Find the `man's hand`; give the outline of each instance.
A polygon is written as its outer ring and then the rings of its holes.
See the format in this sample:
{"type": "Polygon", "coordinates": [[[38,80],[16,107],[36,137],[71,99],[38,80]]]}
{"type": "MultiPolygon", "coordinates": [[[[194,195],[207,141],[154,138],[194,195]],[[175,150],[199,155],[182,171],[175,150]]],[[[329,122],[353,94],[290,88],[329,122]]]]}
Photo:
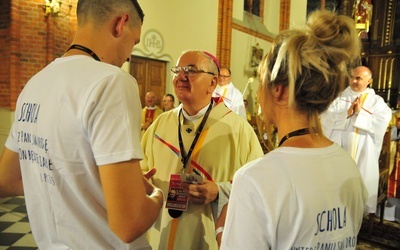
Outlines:
{"type": "Polygon", "coordinates": [[[204,184],[195,184],[187,183],[185,182],[181,184],[181,186],[188,195],[190,201],[194,204],[200,205],[204,205],[212,202],[216,200],[218,196],[218,185],[212,181],[204,180],[204,184]]]}
{"type": "Polygon", "coordinates": [[[12,151],[5,147],[4,148],[3,152],[0,158],[0,198],[24,195],[22,179],[19,157],[18,153],[12,151]]]}
{"type": "Polygon", "coordinates": [[[164,201],[164,195],[161,189],[155,186],[150,180],[154,175],[156,172],[156,168],[152,168],[147,172],[143,174],[143,178],[146,194],[150,196],[157,196],[157,199],[161,205],[161,207],[164,201]]]}
{"type": "Polygon", "coordinates": [[[347,114],[347,118],[349,118],[355,114],[356,113],[360,112],[361,108],[361,95],[355,99],[352,103],[348,110],[347,114]]]}

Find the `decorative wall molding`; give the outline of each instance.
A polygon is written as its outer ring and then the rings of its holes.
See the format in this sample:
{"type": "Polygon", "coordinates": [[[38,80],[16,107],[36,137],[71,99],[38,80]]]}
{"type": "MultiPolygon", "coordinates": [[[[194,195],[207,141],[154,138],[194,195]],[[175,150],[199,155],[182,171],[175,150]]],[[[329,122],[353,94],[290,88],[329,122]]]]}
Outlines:
{"type": "Polygon", "coordinates": [[[131,55],[136,56],[138,56],[147,58],[154,59],[162,61],[171,62],[173,61],[172,57],[168,54],[161,54],[157,55],[153,53],[148,53],[150,52],[146,51],[136,48],[134,48],[134,49],[131,54],[131,55]]]}
{"type": "Polygon", "coordinates": [[[151,29],[146,32],[143,37],[143,45],[147,54],[152,55],[150,54],[159,55],[163,50],[164,42],[162,36],[157,30],[151,29]]]}

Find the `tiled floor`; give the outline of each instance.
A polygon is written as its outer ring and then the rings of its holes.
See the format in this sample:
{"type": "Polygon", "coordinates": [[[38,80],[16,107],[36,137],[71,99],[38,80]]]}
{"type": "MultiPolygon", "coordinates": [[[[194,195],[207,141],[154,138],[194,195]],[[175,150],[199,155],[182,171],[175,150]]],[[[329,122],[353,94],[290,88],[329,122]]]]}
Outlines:
{"type": "MultiPolygon", "coordinates": [[[[24,197],[16,197],[12,198],[0,199],[0,250],[30,250],[37,249],[36,245],[30,230],[29,221],[27,216],[24,197]]],[[[369,250],[384,249],[374,247],[366,243],[361,243],[357,246],[357,250],[369,250]]]]}
{"type": "Polygon", "coordinates": [[[0,250],[24,250],[37,249],[36,244],[31,233],[25,205],[25,201],[23,197],[16,197],[12,198],[0,199],[0,250]]]}

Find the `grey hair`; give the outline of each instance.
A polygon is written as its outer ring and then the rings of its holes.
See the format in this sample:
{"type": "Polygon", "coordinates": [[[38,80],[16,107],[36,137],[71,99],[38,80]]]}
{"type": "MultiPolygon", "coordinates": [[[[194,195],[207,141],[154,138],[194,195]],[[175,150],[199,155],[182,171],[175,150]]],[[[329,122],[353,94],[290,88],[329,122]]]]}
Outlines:
{"type": "Polygon", "coordinates": [[[212,58],[203,51],[201,50],[193,49],[195,50],[186,50],[181,53],[181,56],[188,53],[197,53],[201,55],[207,59],[207,66],[209,71],[215,74],[213,75],[217,77],[219,76],[219,70],[217,64],[214,60],[213,58],[212,58]]]}

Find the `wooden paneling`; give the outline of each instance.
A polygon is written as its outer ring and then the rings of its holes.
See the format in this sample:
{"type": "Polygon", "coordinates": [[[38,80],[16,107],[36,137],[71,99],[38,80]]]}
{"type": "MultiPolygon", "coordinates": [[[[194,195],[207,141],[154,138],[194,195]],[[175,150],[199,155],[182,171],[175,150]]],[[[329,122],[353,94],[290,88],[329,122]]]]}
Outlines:
{"type": "MultiPolygon", "coordinates": [[[[377,93],[384,98],[391,108],[396,109],[400,106],[398,106],[400,83],[400,41],[399,32],[394,28],[399,27],[400,13],[400,0],[372,0],[372,15],[368,33],[365,37],[361,38],[363,46],[361,57],[363,64],[371,69],[373,78],[373,82],[370,87],[374,89],[377,93]]],[[[342,0],[340,12],[354,18],[354,11],[356,0],[342,0]]]]}
{"type": "Polygon", "coordinates": [[[162,108],[161,104],[162,98],[165,93],[166,73],[166,66],[164,62],[156,61],[150,61],[148,62],[147,83],[146,92],[151,91],[155,92],[158,98],[157,99],[157,105],[162,108]]]}
{"type": "Polygon", "coordinates": [[[373,81],[370,87],[374,89],[378,94],[384,98],[386,102],[390,104],[391,107],[396,108],[397,102],[397,98],[399,86],[398,82],[395,82],[395,79],[399,79],[398,74],[398,70],[396,71],[399,67],[399,57],[388,55],[369,55],[368,60],[368,66],[372,69],[373,73],[373,81]]]}
{"type": "Polygon", "coordinates": [[[162,98],[165,93],[166,75],[166,64],[164,61],[160,61],[151,59],[134,56],[132,56],[130,67],[130,73],[137,81],[139,89],[139,93],[142,105],[145,106],[145,102],[144,100],[146,92],[152,91],[156,93],[157,99],[157,106],[161,107],[162,98]]]}

